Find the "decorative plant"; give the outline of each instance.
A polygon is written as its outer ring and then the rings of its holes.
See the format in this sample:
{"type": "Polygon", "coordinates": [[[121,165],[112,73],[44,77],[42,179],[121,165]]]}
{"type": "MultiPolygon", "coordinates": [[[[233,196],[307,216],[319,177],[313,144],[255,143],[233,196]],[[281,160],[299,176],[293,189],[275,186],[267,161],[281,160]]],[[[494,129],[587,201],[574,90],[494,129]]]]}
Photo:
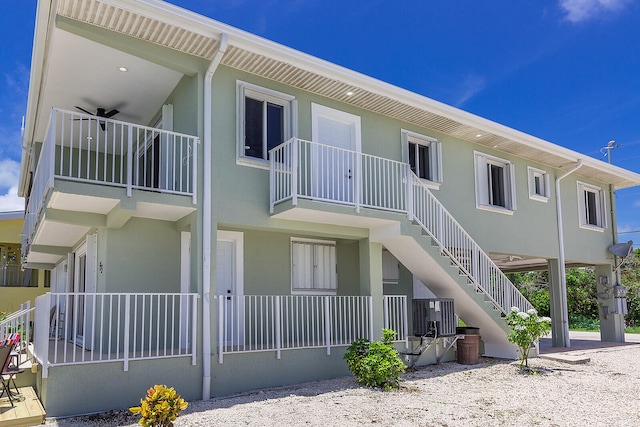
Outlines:
{"type": "Polygon", "coordinates": [[[521,312],[518,307],[512,307],[506,318],[507,323],[511,327],[512,331],[508,336],[508,340],[516,344],[519,348],[521,364],[518,366],[522,369],[528,366],[528,356],[531,345],[536,342],[542,337],[548,334],[551,330],[551,319],[548,317],[540,317],[535,309],[530,309],[526,312],[521,312]]]}
{"type": "Polygon", "coordinates": [[[344,358],[347,362],[350,370],[354,375],[360,385],[381,388],[384,390],[390,390],[399,387],[400,373],[405,372],[405,366],[399,357],[399,353],[395,348],[393,344],[393,340],[396,335],[395,331],[388,329],[382,329],[383,337],[382,342],[375,341],[371,343],[369,340],[361,338],[352,343],[348,348],[344,358]]]}
{"type": "Polygon", "coordinates": [[[182,410],[186,409],[188,405],[175,390],[173,387],[169,388],[165,385],[156,385],[148,389],[146,397],[140,400],[140,406],[130,408],[129,410],[135,414],[140,414],[141,418],[138,423],[144,427],[172,427],[174,422],[182,410]]]}

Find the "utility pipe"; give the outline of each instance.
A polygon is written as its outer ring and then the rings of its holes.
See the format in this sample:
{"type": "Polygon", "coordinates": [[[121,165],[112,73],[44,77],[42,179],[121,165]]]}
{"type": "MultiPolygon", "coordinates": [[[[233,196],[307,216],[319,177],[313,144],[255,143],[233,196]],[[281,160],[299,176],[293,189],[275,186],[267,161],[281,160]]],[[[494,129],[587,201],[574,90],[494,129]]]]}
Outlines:
{"type": "Polygon", "coordinates": [[[212,173],[211,169],[212,159],[212,78],[228,46],[228,35],[222,32],[218,47],[204,77],[204,133],[203,180],[203,223],[202,227],[203,243],[203,300],[202,304],[203,318],[202,332],[203,336],[202,343],[203,373],[202,400],[209,400],[211,396],[211,303],[210,299],[211,281],[211,244],[213,235],[212,230],[212,173]]]}
{"type": "Polygon", "coordinates": [[[582,159],[578,159],[577,165],[556,179],[556,203],[558,228],[559,258],[559,266],[560,270],[559,274],[560,284],[560,294],[561,304],[564,347],[570,347],[570,343],[568,327],[568,310],[567,305],[566,282],[565,254],[564,247],[563,228],[562,205],[560,185],[561,180],[568,176],[584,165],[582,159]]]}

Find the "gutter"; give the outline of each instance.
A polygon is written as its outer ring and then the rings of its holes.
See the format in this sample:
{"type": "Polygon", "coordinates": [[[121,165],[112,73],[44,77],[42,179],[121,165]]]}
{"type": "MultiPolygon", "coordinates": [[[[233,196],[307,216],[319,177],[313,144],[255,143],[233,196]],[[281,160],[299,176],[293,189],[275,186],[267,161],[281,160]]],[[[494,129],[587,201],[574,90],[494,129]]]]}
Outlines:
{"type": "Polygon", "coordinates": [[[219,45],[207,70],[204,79],[204,104],[203,108],[204,122],[204,134],[203,138],[204,144],[203,203],[203,224],[202,228],[203,238],[203,299],[202,308],[203,312],[202,341],[203,373],[202,400],[209,400],[211,396],[211,301],[210,297],[211,283],[211,244],[213,236],[212,229],[212,173],[211,169],[212,157],[212,78],[226,51],[228,44],[228,37],[226,33],[221,33],[219,45]]]}
{"type": "Polygon", "coordinates": [[[563,332],[563,347],[570,347],[570,343],[568,325],[568,311],[567,304],[566,281],[565,253],[564,248],[563,227],[562,204],[560,185],[561,180],[573,173],[583,166],[583,160],[578,158],[577,165],[556,179],[556,202],[558,230],[559,258],[558,257],[560,272],[559,271],[560,287],[561,309],[563,332]]]}

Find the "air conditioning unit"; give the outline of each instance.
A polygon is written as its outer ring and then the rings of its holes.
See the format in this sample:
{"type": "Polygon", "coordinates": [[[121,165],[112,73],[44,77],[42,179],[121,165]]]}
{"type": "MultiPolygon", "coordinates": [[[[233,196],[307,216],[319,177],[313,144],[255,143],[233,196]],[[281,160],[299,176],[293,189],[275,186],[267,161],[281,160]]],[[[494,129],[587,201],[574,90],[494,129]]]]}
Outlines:
{"type": "Polygon", "coordinates": [[[413,334],[416,336],[452,336],[456,334],[456,328],[457,324],[454,309],[454,300],[447,298],[437,298],[433,299],[413,299],[413,334]]]}

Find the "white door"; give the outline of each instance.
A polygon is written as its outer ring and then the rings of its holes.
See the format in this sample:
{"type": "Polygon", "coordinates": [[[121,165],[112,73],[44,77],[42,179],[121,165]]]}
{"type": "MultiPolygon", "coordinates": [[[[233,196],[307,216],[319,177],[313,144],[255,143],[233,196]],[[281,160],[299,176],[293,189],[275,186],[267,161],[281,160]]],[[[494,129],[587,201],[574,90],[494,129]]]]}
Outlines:
{"type": "MultiPolygon", "coordinates": [[[[54,295],[51,301],[50,324],[50,336],[53,338],[65,338],[65,332],[66,310],[67,296],[65,295],[54,295]]],[[[67,271],[68,261],[65,260],[56,266],[51,272],[50,292],[54,294],[64,294],[68,289],[67,271]]]]}
{"type": "Polygon", "coordinates": [[[86,327],[87,300],[86,297],[86,263],[87,257],[86,244],[78,249],[75,253],[74,260],[73,290],[74,294],[73,299],[73,312],[72,316],[73,328],[73,333],[72,340],[78,345],[82,346],[84,342],[84,334],[86,327]]]}
{"type": "Polygon", "coordinates": [[[354,203],[359,190],[359,170],[361,146],[361,140],[360,117],[355,115],[312,103],[312,140],[321,145],[313,147],[313,197],[330,201],[354,203]]]}
{"type": "Polygon", "coordinates": [[[73,303],[71,318],[72,324],[71,328],[72,334],[71,338],[76,345],[79,345],[88,350],[92,349],[93,343],[92,331],[94,330],[95,316],[94,317],[96,298],[92,294],[96,294],[97,282],[97,234],[89,234],[85,242],[74,252],[73,273],[73,288],[72,305],[73,303]]]}
{"type": "Polygon", "coordinates": [[[244,338],[244,299],[242,285],[242,233],[236,232],[218,231],[217,252],[217,274],[216,278],[219,309],[222,304],[222,313],[218,313],[218,318],[224,325],[222,341],[227,345],[237,345],[243,342],[244,338]]]}

